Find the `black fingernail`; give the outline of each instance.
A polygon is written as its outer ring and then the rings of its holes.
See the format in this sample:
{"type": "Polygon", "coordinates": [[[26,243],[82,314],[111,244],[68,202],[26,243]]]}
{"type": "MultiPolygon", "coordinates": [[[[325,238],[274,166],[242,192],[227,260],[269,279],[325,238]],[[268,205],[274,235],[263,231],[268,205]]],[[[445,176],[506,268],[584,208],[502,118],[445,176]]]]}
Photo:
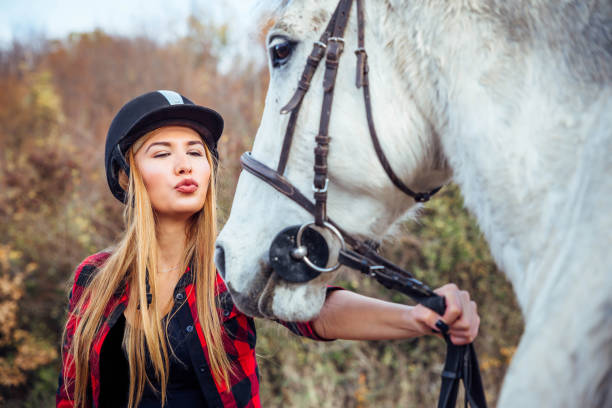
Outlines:
{"type": "Polygon", "coordinates": [[[446,323],[441,320],[438,320],[435,324],[435,325],[440,331],[440,332],[444,333],[444,334],[448,332],[449,328],[449,327],[446,323]]]}

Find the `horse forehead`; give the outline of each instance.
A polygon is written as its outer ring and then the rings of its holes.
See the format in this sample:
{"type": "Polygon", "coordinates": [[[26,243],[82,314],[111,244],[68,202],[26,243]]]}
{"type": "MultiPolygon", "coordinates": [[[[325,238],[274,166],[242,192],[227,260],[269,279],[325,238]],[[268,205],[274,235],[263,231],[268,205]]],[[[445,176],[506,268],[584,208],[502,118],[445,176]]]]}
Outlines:
{"type": "Polygon", "coordinates": [[[291,35],[298,37],[308,33],[319,31],[329,19],[335,6],[335,1],[326,0],[312,1],[293,0],[284,8],[282,12],[276,19],[273,30],[279,30],[284,31],[291,35]]]}

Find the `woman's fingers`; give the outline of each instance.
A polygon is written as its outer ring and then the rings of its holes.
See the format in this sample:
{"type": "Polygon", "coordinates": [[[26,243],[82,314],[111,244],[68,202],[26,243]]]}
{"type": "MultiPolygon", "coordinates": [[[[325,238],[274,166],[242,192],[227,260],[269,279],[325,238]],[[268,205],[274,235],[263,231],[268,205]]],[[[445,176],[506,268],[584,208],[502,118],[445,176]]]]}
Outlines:
{"type": "Polygon", "coordinates": [[[418,303],[412,310],[415,320],[418,324],[422,334],[431,334],[433,330],[433,333],[441,331],[436,325],[437,322],[441,320],[441,316],[432,310],[418,303]]]}
{"type": "Polygon", "coordinates": [[[442,319],[447,325],[451,326],[462,316],[463,305],[461,292],[456,285],[451,283],[452,284],[447,284],[438,289],[434,290],[435,293],[445,298],[446,309],[442,319]]]}
{"type": "Polygon", "coordinates": [[[480,321],[480,319],[477,313],[477,307],[475,302],[471,301],[466,301],[463,305],[463,311],[462,315],[450,328],[449,332],[452,342],[457,345],[466,344],[473,342],[478,333],[480,321]]]}
{"type": "Polygon", "coordinates": [[[473,342],[478,334],[480,319],[477,313],[473,318],[472,322],[467,329],[463,330],[457,330],[453,328],[449,332],[452,343],[458,345],[468,344],[473,342]]]}
{"type": "Polygon", "coordinates": [[[471,337],[459,336],[451,335],[450,338],[451,342],[455,345],[464,345],[472,343],[474,339],[471,337]]]}
{"type": "Polygon", "coordinates": [[[441,318],[437,313],[423,307],[427,311],[422,311],[419,315],[422,319],[423,323],[433,330],[440,331],[443,326],[435,324],[440,320],[449,327],[448,333],[452,342],[457,345],[469,344],[474,340],[478,333],[480,321],[477,311],[477,306],[475,302],[471,300],[468,292],[460,290],[455,284],[447,284],[433,291],[441,296],[445,297],[446,303],[446,309],[444,314],[441,318]]]}

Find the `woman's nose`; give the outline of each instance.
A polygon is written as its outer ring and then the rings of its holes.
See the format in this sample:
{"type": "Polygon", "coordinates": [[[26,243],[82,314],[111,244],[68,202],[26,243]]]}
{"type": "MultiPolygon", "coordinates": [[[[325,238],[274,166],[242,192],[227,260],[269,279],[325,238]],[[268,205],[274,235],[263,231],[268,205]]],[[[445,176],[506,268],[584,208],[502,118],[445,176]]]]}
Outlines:
{"type": "Polygon", "coordinates": [[[187,158],[181,158],[176,165],[176,173],[180,175],[185,174],[190,174],[192,170],[191,164],[189,159],[187,158]]]}

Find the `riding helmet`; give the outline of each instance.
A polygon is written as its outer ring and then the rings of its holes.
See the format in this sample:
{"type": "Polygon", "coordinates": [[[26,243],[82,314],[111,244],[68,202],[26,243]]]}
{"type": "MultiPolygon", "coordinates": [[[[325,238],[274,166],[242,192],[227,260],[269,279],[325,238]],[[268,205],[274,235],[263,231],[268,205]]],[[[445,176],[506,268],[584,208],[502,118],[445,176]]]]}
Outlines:
{"type": "Polygon", "coordinates": [[[121,168],[129,175],[129,167],[125,154],[135,141],[147,133],[163,126],[179,125],[188,127],[198,132],[207,146],[214,158],[215,164],[218,158],[217,142],[223,131],[224,122],[220,114],[209,108],[197,105],[184,96],[174,91],[158,90],[141,95],[125,104],[116,115],[111,124],[106,138],[105,155],[105,165],[107,180],[112,194],[120,201],[124,203],[126,199],[126,193],[119,184],[118,173],[121,168]]]}

